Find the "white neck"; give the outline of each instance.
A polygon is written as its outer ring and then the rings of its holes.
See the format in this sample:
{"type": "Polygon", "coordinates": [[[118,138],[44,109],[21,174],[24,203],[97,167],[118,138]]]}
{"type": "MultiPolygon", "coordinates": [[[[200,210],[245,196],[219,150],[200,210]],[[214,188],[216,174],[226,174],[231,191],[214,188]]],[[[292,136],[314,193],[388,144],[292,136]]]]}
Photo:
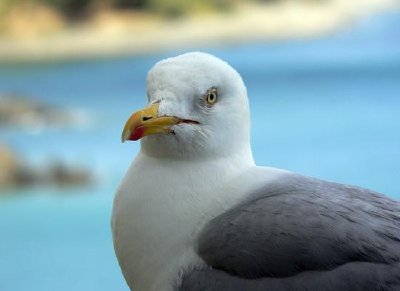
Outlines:
{"type": "Polygon", "coordinates": [[[131,288],[144,291],[157,290],[167,290],[166,281],[177,280],[175,274],[185,265],[201,264],[193,248],[196,236],[206,222],[228,208],[239,199],[232,191],[223,191],[223,185],[227,185],[242,173],[255,165],[250,151],[246,150],[228,158],[212,159],[200,161],[161,159],[152,157],[140,152],[132,165],[120,187],[115,199],[113,219],[114,242],[118,257],[126,279],[131,288]]]}

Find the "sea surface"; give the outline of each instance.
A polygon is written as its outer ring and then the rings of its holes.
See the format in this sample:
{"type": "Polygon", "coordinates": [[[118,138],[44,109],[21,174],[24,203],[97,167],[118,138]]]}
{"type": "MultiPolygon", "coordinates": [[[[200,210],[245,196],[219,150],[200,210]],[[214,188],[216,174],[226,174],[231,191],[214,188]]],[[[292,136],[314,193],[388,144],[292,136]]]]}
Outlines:
{"type": "MultiPolygon", "coordinates": [[[[29,128],[25,130],[1,129],[0,140],[10,145],[34,165],[39,167],[55,159],[92,169],[96,176],[96,182],[89,187],[62,189],[53,187],[25,189],[17,192],[3,193],[0,197],[0,290],[7,291],[128,290],[121,274],[113,252],[110,224],[111,207],[115,189],[138,151],[139,143],[120,143],[120,136],[124,123],[131,113],[146,104],[146,72],[160,59],[178,54],[184,51],[171,51],[162,54],[126,57],[104,60],[67,62],[26,65],[4,66],[0,68],[0,92],[15,92],[59,107],[86,113],[90,121],[83,126],[48,130],[29,128]]],[[[202,49],[226,60],[240,72],[247,86],[252,111],[252,144],[257,164],[282,168],[327,180],[363,186],[386,194],[390,197],[400,199],[400,12],[391,12],[366,18],[349,27],[323,38],[269,43],[258,42],[202,49]]]]}

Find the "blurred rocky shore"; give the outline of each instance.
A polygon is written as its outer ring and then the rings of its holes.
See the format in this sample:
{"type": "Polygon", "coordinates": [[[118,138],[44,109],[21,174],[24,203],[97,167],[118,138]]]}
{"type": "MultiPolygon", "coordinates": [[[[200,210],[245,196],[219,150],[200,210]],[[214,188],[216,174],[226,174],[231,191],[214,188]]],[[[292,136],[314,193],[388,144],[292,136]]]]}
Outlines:
{"type": "Polygon", "coordinates": [[[349,25],[358,19],[377,12],[400,8],[398,0],[250,0],[167,1],[155,0],[140,1],[124,0],[102,1],[98,0],[82,1],[46,1],[42,0],[26,1],[17,0],[15,5],[5,5],[0,17],[0,63],[31,62],[39,61],[83,59],[116,56],[127,54],[141,54],[173,49],[197,50],[227,43],[241,43],[251,41],[261,41],[316,37],[336,30],[349,25]]]}
{"type": "Polygon", "coordinates": [[[43,130],[48,129],[57,129],[65,127],[84,126],[88,124],[89,118],[85,113],[79,110],[67,110],[58,108],[44,104],[26,96],[14,93],[0,94],[0,128],[9,128],[18,129],[30,133],[38,133],[43,130]]]}
{"type": "Polygon", "coordinates": [[[4,190],[24,188],[38,186],[72,187],[90,185],[92,178],[91,172],[83,168],[70,166],[62,162],[58,162],[42,167],[33,167],[19,155],[8,146],[4,144],[0,144],[0,191],[4,190]]]}
{"type": "MultiPolygon", "coordinates": [[[[71,165],[69,163],[59,160],[40,166],[33,166],[24,156],[13,149],[5,142],[0,140],[0,191],[6,189],[23,188],[35,186],[48,186],[71,187],[88,185],[92,182],[93,176],[91,171],[81,166],[71,165]]],[[[21,134],[40,134],[41,131],[48,129],[55,129],[80,123],[81,117],[76,120],[76,116],[68,111],[63,110],[35,101],[24,98],[9,95],[0,96],[0,129],[21,130],[21,134]],[[29,132],[23,132],[26,128],[29,132]]]]}

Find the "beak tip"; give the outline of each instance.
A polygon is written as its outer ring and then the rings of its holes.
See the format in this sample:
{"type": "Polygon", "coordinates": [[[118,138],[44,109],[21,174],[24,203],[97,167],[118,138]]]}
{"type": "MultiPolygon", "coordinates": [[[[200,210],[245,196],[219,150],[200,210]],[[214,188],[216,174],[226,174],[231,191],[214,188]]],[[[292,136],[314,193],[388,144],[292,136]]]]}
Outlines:
{"type": "Polygon", "coordinates": [[[124,131],[121,137],[121,142],[124,143],[127,141],[130,134],[131,133],[128,133],[124,131]]]}

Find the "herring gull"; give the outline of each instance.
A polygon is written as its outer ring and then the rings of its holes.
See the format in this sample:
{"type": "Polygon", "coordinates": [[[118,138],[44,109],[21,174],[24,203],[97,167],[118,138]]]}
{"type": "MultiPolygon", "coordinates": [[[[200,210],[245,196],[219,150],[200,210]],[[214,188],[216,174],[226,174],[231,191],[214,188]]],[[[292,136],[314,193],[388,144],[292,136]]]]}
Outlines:
{"type": "Polygon", "coordinates": [[[130,288],[139,291],[202,291],[311,290],[400,290],[400,203],[378,193],[363,188],[324,181],[283,170],[255,165],[250,145],[250,116],[246,89],[239,74],[227,63],[209,54],[194,52],[160,61],[149,72],[147,80],[149,106],[134,113],[125,125],[121,140],[141,140],[141,148],[117,191],[114,203],[112,224],[115,251],[124,276],[130,288]]]}

